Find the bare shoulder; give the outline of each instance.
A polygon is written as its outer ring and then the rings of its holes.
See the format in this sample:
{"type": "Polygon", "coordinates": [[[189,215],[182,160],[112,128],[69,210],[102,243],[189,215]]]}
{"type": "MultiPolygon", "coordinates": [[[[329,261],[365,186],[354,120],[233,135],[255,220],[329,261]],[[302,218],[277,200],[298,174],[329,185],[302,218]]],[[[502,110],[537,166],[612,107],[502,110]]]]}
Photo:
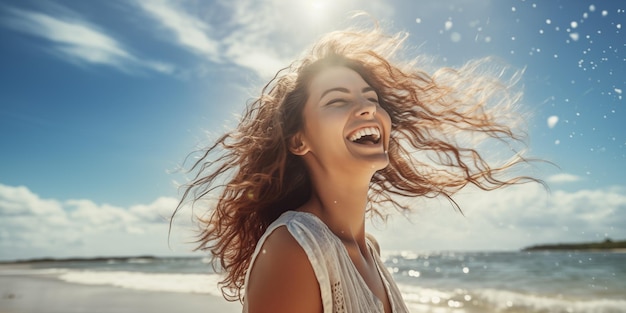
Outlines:
{"type": "Polygon", "coordinates": [[[251,269],[245,299],[250,313],[273,312],[322,312],[322,306],[320,289],[312,267],[304,250],[283,225],[272,232],[265,241],[251,269]]]}

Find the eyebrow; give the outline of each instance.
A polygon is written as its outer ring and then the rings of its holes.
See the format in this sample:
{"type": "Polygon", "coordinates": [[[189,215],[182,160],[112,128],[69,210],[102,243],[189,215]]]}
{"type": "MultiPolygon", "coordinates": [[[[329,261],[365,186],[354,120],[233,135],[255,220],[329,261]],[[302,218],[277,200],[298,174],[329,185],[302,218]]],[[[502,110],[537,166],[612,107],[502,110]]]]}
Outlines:
{"type": "MultiPolygon", "coordinates": [[[[324,98],[324,96],[331,92],[337,91],[339,92],[346,93],[350,93],[350,92],[347,88],[341,87],[335,87],[337,88],[332,88],[325,91],[324,91],[320,97],[320,99],[324,98]]],[[[362,88],[361,92],[364,93],[372,91],[376,92],[374,88],[370,86],[369,86],[362,88]]]]}

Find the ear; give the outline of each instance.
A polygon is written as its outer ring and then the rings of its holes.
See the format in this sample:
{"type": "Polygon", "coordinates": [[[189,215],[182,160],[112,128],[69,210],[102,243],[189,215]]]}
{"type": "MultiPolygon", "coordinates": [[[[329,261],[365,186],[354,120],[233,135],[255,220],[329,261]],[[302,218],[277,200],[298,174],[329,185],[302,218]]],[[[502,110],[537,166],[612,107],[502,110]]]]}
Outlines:
{"type": "Polygon", "coordinates": [[[297,133],[297,134],[291,137],[289,141],[289,151],[295,155],[301,156],[307,154],[309,150],[309,149],[303,139],[301,133],[297,133]]]}

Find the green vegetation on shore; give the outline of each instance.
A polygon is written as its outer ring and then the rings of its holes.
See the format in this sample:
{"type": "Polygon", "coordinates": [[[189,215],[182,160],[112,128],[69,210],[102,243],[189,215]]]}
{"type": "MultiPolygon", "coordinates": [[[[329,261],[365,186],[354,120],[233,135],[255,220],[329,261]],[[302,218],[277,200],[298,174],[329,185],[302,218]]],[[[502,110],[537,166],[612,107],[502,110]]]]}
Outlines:
{"type": "Polygon", "coordinates": [[[626,249],[626,240],[618,241],[613,241],[608,238],[601,242],[579,243],[567,243],[535,245],[533,246],[523,248],[522,251],[532,251],[555,250],[605,250],[622,249],[626,249]]]}

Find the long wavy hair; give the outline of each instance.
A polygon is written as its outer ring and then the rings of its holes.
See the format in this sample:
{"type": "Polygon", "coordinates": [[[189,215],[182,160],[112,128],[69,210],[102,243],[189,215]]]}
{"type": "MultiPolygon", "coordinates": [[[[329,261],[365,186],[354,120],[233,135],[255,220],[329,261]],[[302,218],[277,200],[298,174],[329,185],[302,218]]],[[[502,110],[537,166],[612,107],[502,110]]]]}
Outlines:
{"type": "Polygon", "coordinates": [[[184,187],[184,194],[174,214],[187,202],[198,208],[202,203],[205,214],[196,218],[200,227],[197,249],[211,252],[214,268],[226,274],[220,284],[223,295],[228,301],[241,300],[245,274],[258,241],[269,225],[285,211],[297,209],[309,199],[312,187],[303,160],[289,152],[289,140],[304,125],[302,111],[309,94],[309,83],[316,74],[328,67],[340,65],[355,70],[377,91],[381,107],[389,113],[392,123],[391,139],[388,150],[390,165],[372,175],[367,212],[384,217],[386,207],[394,207],[401,211],[411,209],[403,199],[417,197],[443,197],[449,199],[455,208],[460,209],[451,197],[468,184],[489,190],[537,179],[519,175],[503,175],[518,164],[527,163],[520,152],[510,149],[510,156],[503,160],[490,160],[478,151],[477,146],[490,139],[509,144],[523,141],[525,133],[518,130],[519,115],[515,110],[522,94],[513,87],[519,78],[519,71],[505,79],[501,72],[494,72],[493,59],[474,60],[457,69],[442,68],[430,74],[419,68],[417,58],[406,62],[396,60],[406,38],[406,33],[387,35],[379,27],[369,30],[348,30],[329,33],[313,45],[301,58],[279,72],[262,90],[260,96],[248,104],[236,128],[222,135],[210,146],[200,152],[201,156],[190,169],[195,175],[184,187]]]}

